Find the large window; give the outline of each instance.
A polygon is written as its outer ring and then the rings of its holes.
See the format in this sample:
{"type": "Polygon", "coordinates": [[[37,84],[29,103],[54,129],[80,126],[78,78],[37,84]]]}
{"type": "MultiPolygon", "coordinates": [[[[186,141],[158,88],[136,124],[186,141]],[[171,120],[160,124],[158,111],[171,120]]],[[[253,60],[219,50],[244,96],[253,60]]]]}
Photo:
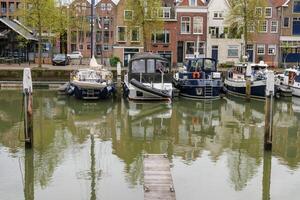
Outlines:
{"type": "Polygon", "coordinates": [[[125,10],[124,13],[124,20],[132,20],[133,18],[133,11],[131,10],[125,10]]]}
{"type": "Polygon", "coordinates": [[[189,17],[181,17],[181,33],[184,34],[189,34],[191,31],[191,18],[189,17]]]}
{"type": "Polygon", "coordinates": [[[118,27],[117,28],[117,41],[120,42],[126,42],[126,27],[122,27],[120,26],[118,27]]]}
{"type": "Polygon", "coordinates": [[[171,14],[171,8],[169,7],[162,7],[164,8],[160,8],[158,11],[158,17],[160,18],[169,19],[171,14]]]}
{"type": "Polygon", "coordinates": [[[289,27],[290,19],[289,17],[284,17],[283,22],[283,26],[284,28],[288,28],[289,27]]]}
{"type": "Polygon", "coordinates": [[[278,21],[271,21],[271,33],[277,33],[278,31],[278,21]]]}
{"type": "Polygon", "coordinates": [[[272,16],[272,7],[266,7],[265,10],[265,17],[267,18],[271,18],[272,16]]]}
{"type": "Polygon", "coordinates": [[[189,5],[192,6],[197,6],[197,0],[189,0],[189,5]]]}
{"type": "Polygon", "coordinates": [[[260,55],[264,55],[265,53],[265,45],[257,45],[257,54],[260,55]]]}
{"type": "Polygon", "coordinates": [[[193,33],[196,34],[203,34],[203,18],[201,17],[194,17],[193,20],[193,33]]]}
{"type": "Polygon", "coordinates": [[[295,13],[300,13],[300,0],[294,0],[294,4],[293,11],[295,13]]]}
{"type": "Polygon", "coordinates": [[[276,45],[268,45],[268,55],[276,55],[276,45]]]}
{"type": "Polygon", "coordinates": [[[131,30],[131,41],[134,42],[139,42],[140,40],[140,36],[139,27],[133,27],[131,30]]]}
{"type": "Polygon", "coordinates": [[[264,20],[265,21],[261,21],[259,24],[259,32],[267,32],[268,30],[268,21],[264,20]]]}
{"type": "Polygon", "coordinates": [[[238,50],[238,46],[236,45],[231,45],[227,47],[229,48],[228,49],[227,54],[228,52],[227,56],[230,58],[238,58],[239,56],[238,50]]]}
{"type": "MultiPolygon", "coordinates": [[[[190,55],[194,55],[196,51],[197,48],[196,43],[197,42],[186,42],[186,49],[185,53],[190,55]]],[[[203,42],[199,42],[198,47],[198,51],[199,55],[203,55],[204,53],[204,44],[203,42]]]]}
{"type": "Polygon", "coordinates": [[[169,31],[165,30],[162,32],[157,32],[152,34],[152,43],[162,43],[166,44],[170,43],[170,35],[169,31]]]}
{"type": "Polygon", "coordinates": [[[132,62],[132,73],[145,73],[145,60],[143,59],[139,60],[136,60],[132,62]]]}

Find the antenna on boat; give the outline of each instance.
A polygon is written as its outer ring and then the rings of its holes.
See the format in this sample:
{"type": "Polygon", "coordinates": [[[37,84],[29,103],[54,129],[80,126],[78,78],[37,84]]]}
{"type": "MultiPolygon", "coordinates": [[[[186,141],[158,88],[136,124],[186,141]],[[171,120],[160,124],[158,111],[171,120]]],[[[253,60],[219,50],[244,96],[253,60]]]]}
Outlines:
{"type": "Polygon", "coordinates": [[[196,49],[194,53],[194,57],[197,58],[199,57],[199,40],[200,40],[199,36],[197,36],[196,47],[196,49]]]}

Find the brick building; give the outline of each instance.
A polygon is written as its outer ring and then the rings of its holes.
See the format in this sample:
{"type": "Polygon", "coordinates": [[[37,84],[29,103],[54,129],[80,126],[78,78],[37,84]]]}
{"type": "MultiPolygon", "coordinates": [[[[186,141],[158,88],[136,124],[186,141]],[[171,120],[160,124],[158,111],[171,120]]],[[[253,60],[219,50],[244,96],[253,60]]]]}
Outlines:
{"type": "Polygon", "coordinates": [[[157,12],[159,13],[159,18],[161,18],[164,22],[164,27],[162,31],[152,33],[150,51],[157,53],[166,58],[170,61],[171,65],[173,66],[176,64],[177,60],[177,31],[178,33],[177,20],[176,11],[175,7],[174,0],[163,0],[163,4],[161,10],[157,12]]]}
{"type": "Polygon", "coordinates": [[[117,10],[116,5],[112,0],[102,0],[98,2],[95,6],[94,11],[94,34],[93,34],[91,32],[90,22],[92,17],[91,16],[91,4],[86,0],[74,0],[70,5],[70,9],[74,11],[74,16],[77,20],[77,27],[69,30],[68,39],[68,52],[76,51],[80,51],[84,57],[91,57],[91,37],[94,35],[94,40],[95,56],[101,58],[102,63],[107,64],[108,60],[112,55],[112,47],[114,43],[115,29],[116,15],[117,17],[116,10],[117,10]]]}
{"type": "Polygon", "coordinates": [[[207,8],[201,0],[181,0],[176,7],[177,21],[177,63],[183,63],[185,59],[189,58],[194,57],[198,51],[200,57],[205,57],[206,51],[207,26],[207,8]]]}
{"type": "Polygon", "coordinates": [[[7,17],[12,19],[17,18],[16,15],[16,11],[18,7],[19,9],[20,1],[21,0],[0,0],[1,9],[0,16],[3,17],[7,17]]]}

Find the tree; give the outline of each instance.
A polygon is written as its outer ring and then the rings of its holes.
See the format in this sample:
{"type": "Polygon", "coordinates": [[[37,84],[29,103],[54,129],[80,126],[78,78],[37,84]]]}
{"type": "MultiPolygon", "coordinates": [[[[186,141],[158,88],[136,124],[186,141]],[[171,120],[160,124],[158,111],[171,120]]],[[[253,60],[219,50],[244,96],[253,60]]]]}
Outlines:
{"type": "Polygon", "coordinates": [[[65,32],[67,26],[66,25],[68,22],[67,12],[63,12],[63,7],[60,0],[21,0],[21,6],[18,12],[21,20],[24,23],[28,26],[32,28],[37,32],[38,42],[38,64],[40,68],[42,65],[42,55],[43,35],[45,32],[48,37],[55,37],[57,33],[65,32]]]}
{"type": "Polygon", "coordinates": [[[164,24],[163,20],[159,18],[159,16],[162,10],[162,1],[160,0],[127,0],[126,3],[126,10],[130,12],[125,12],[125,22],[128,28],[129,35],[134,35],[138,34],[138,31],[143,36],[140,41],[143,41],[144,51],[148,51],[148,45],[150,40],[151,42],[152,33],[157,32],[162,30],[164,24]]]}
{"type": "Polygon", "coordinates": [[[266,0],[228,0],[229,6],[229,13],[227,17],[227,23],[228,23],[231,30],[235,30],[235,34],[239,36],[242,35],[244,40],[244,52],[246,53],[247,49],[247,45],[252,33],[255,32],[259,31],[260,27],[260,25],[264,19],[264,8],[266,4],[266,0]]]}

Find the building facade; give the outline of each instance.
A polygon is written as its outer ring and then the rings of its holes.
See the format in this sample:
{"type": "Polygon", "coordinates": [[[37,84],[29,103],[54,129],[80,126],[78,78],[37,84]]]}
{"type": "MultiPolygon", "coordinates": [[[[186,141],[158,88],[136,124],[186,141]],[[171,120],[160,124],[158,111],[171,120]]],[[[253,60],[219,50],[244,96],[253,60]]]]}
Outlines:
{"type": "Polygon", "coordinates": [[[6,17],[12,19],[17,18],[16,14],[16,10],[18,9],[20,4],[20,0],[1,0],[0,2],[1,8],[0,17],[6,17]]]}
{"type": "Polygon", "coordinates": [[[204,3],[200,0],[183,0],[178,3],[176,7],[177,23],[177,63],[184,63],[185,59],[192,58],[196,56],[205,57],[206,52],[207,24],[207,8],[204,3]]]}
{"type": "Polygon", "coordinates": [[[288,65],[292,66],[295,65],[299,65],[300,59],[300,0],[286,0],[281,2],[283,4],[279,4],[278,7],[280,18],[281,27],[280,30],[280,54],[281,56],[280,60],[283,64],[284,65],[288,65]]]}
{"type": "Polygon", "coordinates": [[[234,63],[239,62],[241,57],[242,51],[242,46],[243,40],[240,38],[235,38],[235,36],[229,32],[229,27],[226,23],[226,18],[229,11],[229,5],[227,0],[210,0],[207,6],[208,10],[207,19],[208,26],[207,45],[207,57],[211,57],[217,60],[219,64],[234,63]]]}
{"type": "Polygon", "coordinates": [[[127,27],[126,20],[131,20],[134,15],[133,11],[131,10],[126,10],[126,0],[120,0],[118,3],[117,7],[116,18],[115,35],[113,49],[113,55],[119,57],[124,66],[128,66],[129,61],[131,57],[135,54],[144,50],[143,43],[143,39],[141,35],[140,27],[137,27],[134,29],[129,30],[129,27],[127,27]]]}

